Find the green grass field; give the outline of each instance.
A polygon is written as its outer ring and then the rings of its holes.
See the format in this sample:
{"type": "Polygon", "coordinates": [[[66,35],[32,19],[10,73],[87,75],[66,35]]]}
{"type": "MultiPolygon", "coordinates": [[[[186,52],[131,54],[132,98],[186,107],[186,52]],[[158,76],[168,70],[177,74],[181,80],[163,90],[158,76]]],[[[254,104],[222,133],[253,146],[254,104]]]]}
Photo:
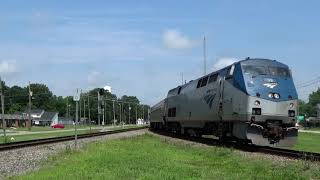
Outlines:
{"type": "Polygon", "coordinates": [[[44,165],[41,169],[19,177],[11,177],[11,179],[30,179],[34,180],[41,179],[124,179],[320,179],[320,167],[310,163],[302,161],[294,162],[283,162],[279,161],[265,160],[255,157],[247,157],[239,155],[238,151],[229,148],[209,147],[198,147],[182,144],[174,144],[166,142],[150,135],[145,135],[137,137],[119,140],[110,140],[104,143],[91,143],[83,149],[79,151],[66,151],[56,156],[51,157],[44,165]]]}
{"type": "Polygon", "coordinates": [[[295,145],[293,149],[298,150],[305,151],[316,152],[320,153],[320,134],[312,133],[304,133],[300,132],[298,136],[298,141],[296,145],[295,145]]]}

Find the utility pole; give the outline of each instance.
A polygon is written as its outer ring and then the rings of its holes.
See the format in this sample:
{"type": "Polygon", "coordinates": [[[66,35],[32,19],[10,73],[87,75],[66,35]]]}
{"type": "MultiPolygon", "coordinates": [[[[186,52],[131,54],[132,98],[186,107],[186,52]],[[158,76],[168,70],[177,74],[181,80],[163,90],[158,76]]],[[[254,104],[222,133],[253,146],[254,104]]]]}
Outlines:
{"type": "Polygon", "coordinates": [[[119,103],[119,122],[121,125],[121,103],[119,103]]]}
{"type": "Polygon", "coordinates": [[[130,116],[131,108],[130,103],[128,108],[129,110],[129,118],[128,121],[130,125],[131,123],[130,116]]]}
{"type": "Polygon", "coordinates": [[[116,101],[112,100],[113,104],[113,125],[115,125],[115,107],[114,102],[116,101]]]}
{"type": "Polygon", "coordinates": [[[67,118],[69,118],[69,108],[68,99],[67,97],[67,102],[66,107],[67,109],[66,113],[67,111],[67,118]]]}
{"type": "Polygon", "coordinates": [[[206,39],[204,35],[203,44],[203,48],[204,62],[204,75],[206,75],[206,39]]]}
{"type": "Polygon", "coordinates": [[[100,95],[98,90],[98,125],[100,125],[100,103],[99,105],[100,99],[100,95]]]}
{"type": "Polygon", "coordinates": [[[144,109],[144,105],[142,105],[143,109],[143,122],[145,118],[144,109]]]}
{"type": "Polygon", "coordinates": [[[137,117],[137,104],[135,107],[136,120],[136,122],[138,118],[137,117]]]}
{"type": "Polygon", "coordinates": [[[31,131],[31,123],[32,125],[31,120],[31,101],[32,93],[30,85],[30,80],[29,82],[29,101],[28,116],[28,130],[31,131]]]}
{"type": "Polygon", "coordinates": [[[102,104],[103,108],[102,109],[102,113],[103,117],[102,120],[103,118],[102,125],[105,126],[105,102],[103,99],[102,104]]]}
{"type": "Polygon", "coordinates": [[[77,93],[79,93],[77,88],[76,95],[74,97],[74,101],[76,101],[76,111],[75,126],[75,148],[77,148],[77,130],[78,116],[78,103],[80,99],[80,96],[82,96],[77,93]]]}
{"type": "Polygon", "coordinates": [[[80,115],[79,118],[81,122],[82,113],[81,108],[82,104],[81,106],[82,97],[81,99],[82,92],[82,89],[80,89],[80,97],[79,104],[80,102],[79,109],[80,115]]]}
{"type": "Polygon", "coordinates": [[[1,98],[2,114],[2,124],[3,128],[4,140],[5,144],[7,142],[6,131],[6,122],[4,116],[4,95],[2,85],[2,81],[0,77],[0,88],[1,98]]]}
{"type": "Polygon", "coordinates": [[[181,80],[182,86],[184,83],[184,79],[183,72],[181,72],[181,78],[182,82],[181,80]]]}
{"type": "Polygon", "coordinates": [[[83,117],[86,118],[86,110],[85,97],[83,100],[83,115],[84,113],[83,117]]]}
{"type": "Polygon", "coordinates": [[[91,121],[90,108],[90,103],[89,98],[90,100],[89,95],[89,91],[88,93],[88,115],[89,123],[90,133],[91,131],[91,121]]]}

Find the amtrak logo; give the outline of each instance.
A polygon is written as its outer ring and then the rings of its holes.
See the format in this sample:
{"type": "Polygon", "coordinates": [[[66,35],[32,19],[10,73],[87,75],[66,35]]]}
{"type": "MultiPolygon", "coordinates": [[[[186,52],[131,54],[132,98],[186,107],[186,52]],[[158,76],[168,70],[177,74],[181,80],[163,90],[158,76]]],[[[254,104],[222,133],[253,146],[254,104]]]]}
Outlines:
{"type": "Polygon", "coordinates": [[[278,84],[275,80],[271,79],[264,79],[265,83],[262,85],[272,89],[278,85],[278,84]]]}
{"type": "Polygon", "coordinates": [[[212,108],[213,102],[215,98],[216,94],[216,89],[212,89],[214,90],[208,90],[207,93],[203,98],[204,101],[208,104],[210,108],[212,108]]]}

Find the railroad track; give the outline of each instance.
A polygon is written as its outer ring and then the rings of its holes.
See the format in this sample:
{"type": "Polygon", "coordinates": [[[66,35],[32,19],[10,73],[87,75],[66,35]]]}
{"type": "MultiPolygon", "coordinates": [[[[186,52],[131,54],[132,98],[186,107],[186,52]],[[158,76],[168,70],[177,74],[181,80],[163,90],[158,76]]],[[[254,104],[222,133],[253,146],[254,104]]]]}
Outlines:
{"type": "Polygon", "coordinates": [[[193,137],[181,135],[179,135],[172,133],[161,131],[156,131],[150,130],[153,132],[158,134],[181,139],[195,142],[208,145],[213,146],[227,147],[236,149],[249,152],[257,152],[274,155],[280,156],[297,159],[316,161],[320,161],[320,153],[309,152],[286,149],[271,147],[265,146],[261,146],[250,144],[242,145],[244,144],[239,144],[235,142],[222,142],[217,139],[208,138],[202,137],[193,137]]]}
{"type": "MultiPolygon", "coordinates": [[[[70,135],[70,136],[57,137],[41,139],[30,140],[26,141],[14,142],[10,143],[0,144],[0,151],[16,149],[24,147],[34,146],[38,145],[54,143],[59,142],[74,140],[74,135],[70,135]]],[[[85,134],[78,134],[77,137],[79,139],[94,137],[107,135],[120,133],[125,132],[133,131],[138,130],[145,129],[148,127],[142,127],[133,128],[114,130],[101,132],[97,132],[85,134]]]]}

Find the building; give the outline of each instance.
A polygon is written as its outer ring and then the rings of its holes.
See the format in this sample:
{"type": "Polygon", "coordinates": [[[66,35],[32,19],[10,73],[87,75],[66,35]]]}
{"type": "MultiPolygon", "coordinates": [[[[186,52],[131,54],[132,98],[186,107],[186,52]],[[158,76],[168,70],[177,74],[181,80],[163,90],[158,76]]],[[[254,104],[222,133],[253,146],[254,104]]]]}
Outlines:
{"type": "MultiPolygon", "coordinates": [[[[32,119],[32,124],[38,126],[50,126],[52,124],[57,124],[59,119],[58,112],[51,112],[39,109],[33,109],[35,110],[31,110],[30,115],[32,119]]],[[[28,111],[24,111],[26,112],[22,113],[24,116],[28,117],[28,111]]]]}
{"type": "MultiPolygon", "coordinates": [[[[6,122],[6,127],[15,127],[17,128],[22,127],[26,127],[26,124],[28,120],[28,117],[21,114],[4,114],[4,118],[6,122]]],[[[3,127],[2,124],[2,116],[0,113],[0,125],[1,129],[3,127]]]]}

